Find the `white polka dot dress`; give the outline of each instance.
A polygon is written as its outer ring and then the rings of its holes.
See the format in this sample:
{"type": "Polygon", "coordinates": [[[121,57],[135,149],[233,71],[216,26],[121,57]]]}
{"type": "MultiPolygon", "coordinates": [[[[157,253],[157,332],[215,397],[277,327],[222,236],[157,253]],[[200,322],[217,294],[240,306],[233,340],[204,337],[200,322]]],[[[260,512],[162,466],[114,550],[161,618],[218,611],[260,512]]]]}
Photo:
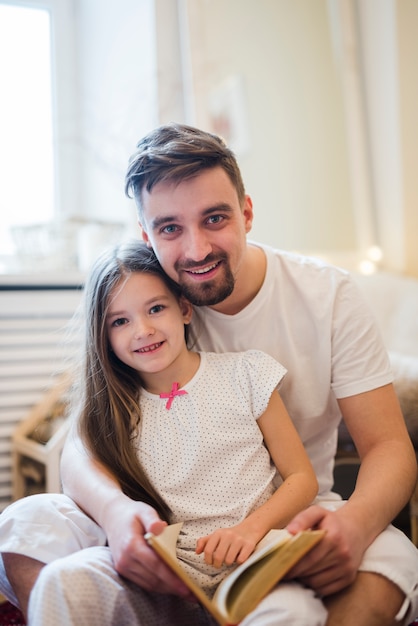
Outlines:
{"type": "Polygon", "coordinates": [[[210,593],[224,577],[226,572],[204,564],[203,555],[195,555],[196,539],[223,527],[229,527],[241,521],[268,499],[274,491],[273,482],[276,471],[265,446],[257,421],[267,407],[270,397],[286,372],[285,368],[265,353],[256,350],[239,353],[200,353],[201,361],[197,373],[180,391],[187,392],[169,399],[142,390],[140,401],[141,417],[137,441],[138,457],[149,479],[171,509],[171,523],[184,522],[178,546],[178,554],[193,577],[210,593]]]}

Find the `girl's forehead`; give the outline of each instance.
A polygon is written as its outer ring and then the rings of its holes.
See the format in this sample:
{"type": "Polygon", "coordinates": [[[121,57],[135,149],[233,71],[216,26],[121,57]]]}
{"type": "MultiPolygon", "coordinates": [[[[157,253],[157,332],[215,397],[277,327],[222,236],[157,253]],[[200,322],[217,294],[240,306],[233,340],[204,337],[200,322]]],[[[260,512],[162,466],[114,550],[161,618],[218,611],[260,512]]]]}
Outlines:
{"type": "Polygon", "coordinates": [[[154,273],[146,271],[135,271],[123,276],[119,279],[111,291],[110,297],[112,301],[120,297],[131,297],[137,299],[142,299],[147,300],[151,297],[159,295],[165,295],[169,294],[174,295],[161,277],[154,273]]]}

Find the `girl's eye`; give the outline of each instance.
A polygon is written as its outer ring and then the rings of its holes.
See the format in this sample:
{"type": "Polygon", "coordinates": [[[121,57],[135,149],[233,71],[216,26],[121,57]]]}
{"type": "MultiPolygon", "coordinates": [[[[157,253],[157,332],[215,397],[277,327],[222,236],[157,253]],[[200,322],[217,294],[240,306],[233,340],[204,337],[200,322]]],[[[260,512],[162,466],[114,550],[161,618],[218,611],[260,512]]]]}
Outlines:
{"type": "Polygon", "coordinates": [[[118,327],[123,325],[127,322],[126,318],[119,318],[115,320],[114,320],[111,325],[113,327],[118,327]]]}
{"type": "Polygon", "coordinates": [[[165,307],[162,305],[154,305],[150,310],[150,314],[153,314],[158,313],[163,310],[164,310],[165,307]]]}

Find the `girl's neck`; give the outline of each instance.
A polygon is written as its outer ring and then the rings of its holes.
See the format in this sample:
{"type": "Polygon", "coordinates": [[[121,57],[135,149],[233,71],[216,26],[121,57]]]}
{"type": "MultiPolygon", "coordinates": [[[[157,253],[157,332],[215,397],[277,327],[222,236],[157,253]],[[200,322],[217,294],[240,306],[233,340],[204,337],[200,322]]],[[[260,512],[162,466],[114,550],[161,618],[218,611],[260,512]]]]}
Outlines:
{"type": "Polygon", "coordinates": [[[180,388],[184,387],[193,377],[196,373],[200,364],[200,355],[196,352],[188,350],[180,356],[171,366],[160,372],[141,374],[141,378],[143,386],[148,392],[157,395],[170,392],[174,382],[178,383],[180,388]]]}

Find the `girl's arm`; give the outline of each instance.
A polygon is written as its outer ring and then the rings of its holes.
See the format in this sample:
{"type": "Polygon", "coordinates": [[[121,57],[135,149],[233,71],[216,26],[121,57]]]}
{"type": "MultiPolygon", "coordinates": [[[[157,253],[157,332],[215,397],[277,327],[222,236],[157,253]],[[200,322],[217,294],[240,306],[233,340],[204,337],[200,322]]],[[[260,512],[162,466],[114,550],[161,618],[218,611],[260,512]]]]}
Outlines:
{"type": "Polygon", "coordinates": [[[299,436],[279,394],[274,392],[264,413],[257,421],[262,432],[265,444],[278,471],[284,481],[270,499],[240,523],[230,528],[220,529],[198,540],[196,551],[199,554],[203,552],[207,563],[219,567],[224,563],[229,565],[235,562],[243,563],[253,551],[256,545],[271,528],[284,528],[295,515],[311,504],[318,492],[318,485],[313,468],[299,436]]]}

